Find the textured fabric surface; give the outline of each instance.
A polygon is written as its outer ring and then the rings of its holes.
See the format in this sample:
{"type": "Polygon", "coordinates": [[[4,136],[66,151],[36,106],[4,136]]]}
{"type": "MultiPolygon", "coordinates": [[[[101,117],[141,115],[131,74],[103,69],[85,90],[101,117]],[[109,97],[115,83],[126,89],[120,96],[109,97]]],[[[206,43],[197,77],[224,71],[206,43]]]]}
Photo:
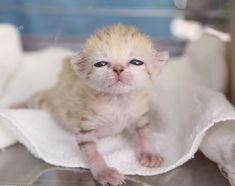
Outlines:
{"type": "MultiPolygon", "coordinates": [[[[154,87],[152,91],[151,102],[151,136],[153,148],[166,159],[162,167],[153,169],[141,167],[136,157],[134,144],[130,136],[125,136],[122,134],[103,139],[99,141],[98,146],[99,150],[104,157],[108,165],[115,167],[121,172],[127,174],[152,175],[162,173],[170,170],[182,164],[192,158],[194,154],[197,150],[207,129],[211,127],[216,123],[222,121],[235,119],[235,111],[233,107],[226,99],[222,93],[225,91],[226,83],[226,64],[224,59],[225,45],[218,39],[205,34],[198,40],[189,44],[184,55],[181,57],[170,61],[157,79],[154,87]]],[[[61,66],[61,61],[64,56],[71,55],[72,52],[61,49],[52,48],[42,51],[23,54],[23,60],[20,69],[8,86],[7,93],[0,101],[1,105],[0,120],[1,125],[7,128],[21,143],[25,145],[32,154],[48,163],[59,166],[70,167],[87,167],[80,154],[74,135],[66,131],[62,128],[50,117],[49,113],[39,110],[9,110],[5,109],[9,104],[27,99],[32,94],[38,90],[50,87],[56,82],[61,66]]]]}

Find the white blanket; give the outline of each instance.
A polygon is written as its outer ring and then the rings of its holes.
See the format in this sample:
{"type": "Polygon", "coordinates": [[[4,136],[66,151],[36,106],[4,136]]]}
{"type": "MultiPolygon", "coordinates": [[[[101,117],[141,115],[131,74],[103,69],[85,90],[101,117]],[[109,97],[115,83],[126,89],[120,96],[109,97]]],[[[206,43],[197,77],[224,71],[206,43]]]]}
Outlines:
{"type": "MultiPolygon", "coordinates": [[[[193,157],[198,148],[207,129],[211,127],[216,123],[227,120],[235,120],[235,111],[233,107],[226,99],[223,94],[226,86],[226,64],[224,59],[225,49],[225,44],[215,37],[205,34],[198,40],[189,44],[184,55],[179,58],[171,60],[166,66],[157,80],[152,93],[151,105],[152,107],[152,138],[153,148],[160,153],[164,157],[165,161],[162,167],[158,168],[145,168],[140,166],[136,157],[134,144],[131,139],[123,136],[123,134],[103,139],[98,143],[99,150],[109,165],[115,167],[121,172],[125,174],[152,175],[162,173],[181,165],[193,157]]],[[[46,111],[34,110],[9,110],[5,109],[9,104],[19,101],[25,100],[36,91],[42,89],[52,86],[57,81],[57,75],[60,71],[62,58],[68,55],[72,55],[72,52],[62,49],[53,48],[37,52],[23,53],[19,60],[22,61],[17,73],[11,71],[13,75],[11,81],[8,81],[5,87],[5,92],[0,98],[0,122],[1,126],[0,131],[4,128],[14,135],[16,139],[26,146],[34,155],[48,163],[59,166],[68,167],[88,167],[82,158],[74,136],[70,133],[66,131],[55,122],[46,111]]],[[[7,58],[1,61],[0,64],[8,64],[7,58]]],[[[13,51],[9,51],[9,55],[14,55],[13,51]]],[[[0,50],[4,45],[0,42],[0,50]]],[[[19,45],[16,41],[13,45],[19,45]]],[[[4,80],[0,85],[5,84],[4,80]]],[[[18,65],[17,59],[15,65],[18,65]]]]}

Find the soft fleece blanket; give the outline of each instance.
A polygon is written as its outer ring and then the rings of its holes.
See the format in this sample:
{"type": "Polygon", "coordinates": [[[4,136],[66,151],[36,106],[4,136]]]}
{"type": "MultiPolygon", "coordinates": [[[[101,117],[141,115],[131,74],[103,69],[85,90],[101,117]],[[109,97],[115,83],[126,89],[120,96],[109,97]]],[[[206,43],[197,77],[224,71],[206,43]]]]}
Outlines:
{"type": "MultiPolygon", "coordinates": [[[[137,160],[135,152],[135,148],[131,139],[123,136],[123,134],[102,139],[98,144],[99,150],[109,165],[115,167],[121,172],[125,174],[152,175],[166,172],[181,165],[193,157],[199,146],[206,131],[216,123],[227,120],[235,120],[235,111],[233,107],[227,100],[223,94],[226,90],[226,65],[224,57],[225,51],[225,44],[219,39],[208,34],[203,34],[199,39],[189,44],[183,56],[170,60],[158,78],[152,91],[151,102],[152,113],[151,118],[152,130],[152,141],[154,150],[158,151],[164,157],[165,161],[162,167],[158,168],[147,168],[141,167],[137,160]]],[[[4,135],[0,141],[9,138],[0,147],[6,147],[18,141],[25,145],[32,154],[50,164],[58,166],[69,167],[87,167],[87,164],[83,160],[75,139],[74,135],[68,132],[58,125],[46,111],[38,110],[8,110],[7,106],[15,102],[25,100],[38,90],[50,87],[54,85],[61,67],[61,63],[63,58],[68,55],[73,55],[72,51],[56,48],[52,48],[35,52],[21,52],[19,40],[15,39],[10,45],[19,47],[5,51],[4,59],[0,61],[0,65],[5,65],[6,69],[0,68],[0,74],[7,72],[1,80],[0,85],[2,87],[0,101],[0,130],[4,135]],[[8,56],[16,56],[10,65],[8,56]],[[8,65],[15,66],[15,68],[7,68],[8,65]]],[[[3,25],[4,29],[8,29],[12,30],[12,35],[18,35],[12,26],[3,25]]],[[[6,46],[1,41],[0,46],[0,51],[6,46]]],[[[0,39],[4,40],[0,33],[0,39]]]]}

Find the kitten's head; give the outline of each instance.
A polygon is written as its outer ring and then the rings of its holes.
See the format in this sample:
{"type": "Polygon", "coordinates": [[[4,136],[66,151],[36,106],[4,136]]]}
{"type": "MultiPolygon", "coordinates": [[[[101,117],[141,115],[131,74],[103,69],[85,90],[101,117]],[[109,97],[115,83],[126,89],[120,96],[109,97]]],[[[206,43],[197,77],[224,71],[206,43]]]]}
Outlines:
{"type": "Polygon", "coordinates": [[[151,83],[154,78],[168,59],[168,52],[159,52],[154,48],[153,44],[149,38],[134,27],[129,27],[119,24],[98,31],[88,39],[82,51],[76,56],[71,61],[77,74],[82,78],[85,79],[90,86],[98,91],[119,94],[126,93],[130,91],[146,89],[151,83]]]}

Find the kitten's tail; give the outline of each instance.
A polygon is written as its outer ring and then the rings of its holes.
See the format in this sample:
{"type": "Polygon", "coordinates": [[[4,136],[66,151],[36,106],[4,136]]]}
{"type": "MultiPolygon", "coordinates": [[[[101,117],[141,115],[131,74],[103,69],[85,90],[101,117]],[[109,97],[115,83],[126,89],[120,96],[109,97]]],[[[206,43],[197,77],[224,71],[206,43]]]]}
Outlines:
{"type": "Polygon", "coordinates": [[[19,102],[14,103],[9,106],[9,109],[40,109],[48,107],[48,100],[49,100],[46,95],[46,91],[42,91],[38,92],[34,94],[27,100],[19,102]]]}
{"type": "Polygon", "coordinates": [[[48,96],[48,92],[49,94],[48,90],[43,90],[45,91],[40,91],[36,93],[29,99],[27,105],[28,103],[28,108],[37,109],[48,109],[49,105],[49,100],[50,100],[48,96]]]}

